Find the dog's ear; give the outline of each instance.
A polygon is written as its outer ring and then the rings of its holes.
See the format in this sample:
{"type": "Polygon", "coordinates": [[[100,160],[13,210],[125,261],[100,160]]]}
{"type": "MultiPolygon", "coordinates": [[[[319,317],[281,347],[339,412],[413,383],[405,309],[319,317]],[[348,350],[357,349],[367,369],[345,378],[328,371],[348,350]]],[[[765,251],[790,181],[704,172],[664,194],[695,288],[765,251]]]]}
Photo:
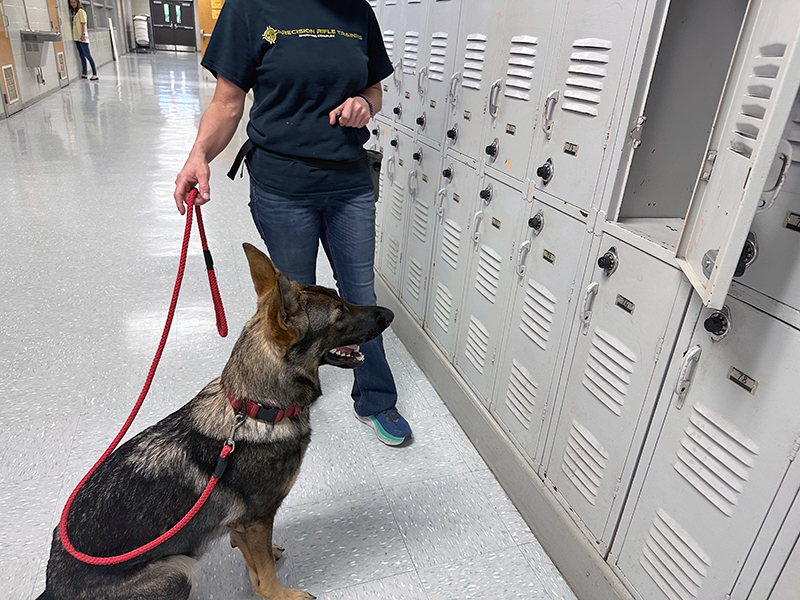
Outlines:
{"type": "Polygon", "coordinates": [[[297,294],[289,281],[281,272],[276,269],[270,259],[262,252],[250,244],[244,242],[243,247],[247,256],[254,285],[259,298],[259,305],[263,298],[266,303],[267,321],[271,336],[275,342],[287,348],[299,338],[299,334],[289,320],[289,316],[296,308],[298,303],[297,294]]]}

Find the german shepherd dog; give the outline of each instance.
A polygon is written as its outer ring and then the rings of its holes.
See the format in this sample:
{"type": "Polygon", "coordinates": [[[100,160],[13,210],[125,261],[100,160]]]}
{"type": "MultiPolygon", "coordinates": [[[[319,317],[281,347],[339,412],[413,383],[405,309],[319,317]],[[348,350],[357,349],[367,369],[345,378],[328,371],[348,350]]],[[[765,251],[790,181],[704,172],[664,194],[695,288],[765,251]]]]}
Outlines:
{"type": "MultiPolygon", "coordinates": [[[[212,541],[227,533],[243,554],[255,593],[269,600],[307,600],[315,597],[303,591],[283,588],[276,576],[275,561],[283,551],[272,543],[273,517],[295,482],[311,433],[308,410],[297,412],[289,407],[308,407],[321,395],[319,368],[328,352],[339,346],[364,343],[376,337],[390,325],[394,314],[384,307],[348,305],[331,289],[294,283],[277,270],[268,257],[250,244],[243,244],[258,297],[257,311],[245,326],[220,377],[210,382],[192,401],[118,448],[90,477],[75,498],[67,522],[68,537],[77,550],[93,556],[115,556],[151,542],[180,521],[197,500],[214,472],[222,448],[231,434],[233,423],[240,423],[233,436],[235,447],[225,472],[207,502],[182,530],[163,544],[130,561],[112,566],[94,566],[80,562],[65,550],[56,527],[47,568],[46,588],[39,600],[176,600],[188,598],[192,587],[194,563],[212,541]],[[273,422],[237,415],[235,399],[251,401],[261,410],[286,409],[287,418],[273,422]]],[[[338,365],[355,367],[364,357],[355,356],[351,365],[338,365]]]]}

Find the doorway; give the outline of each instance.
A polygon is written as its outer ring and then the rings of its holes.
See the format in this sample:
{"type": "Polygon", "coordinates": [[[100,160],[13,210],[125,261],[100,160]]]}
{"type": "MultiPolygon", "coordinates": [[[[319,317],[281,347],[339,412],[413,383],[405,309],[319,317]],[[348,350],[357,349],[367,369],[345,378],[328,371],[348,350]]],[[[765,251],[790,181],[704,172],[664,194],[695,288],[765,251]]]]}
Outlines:
{"type": "Polygon", "coordinates": [[[161,50],[188,51],[194,52],[196,48],[194,8],[192,0],[150,0],[151,14],[155,47],[161,50]]]}
{"type": "Polygon", "coordinates": [[[2,92],[2,101],[0,101],[0,111],[4,116],[8,116],[23,109],[22,103],[19,92],[18,82],[15,70],[9,31],[5,24],[6,22],[4,8],[2,0],[0,0],[0,89],[2,92]]]}

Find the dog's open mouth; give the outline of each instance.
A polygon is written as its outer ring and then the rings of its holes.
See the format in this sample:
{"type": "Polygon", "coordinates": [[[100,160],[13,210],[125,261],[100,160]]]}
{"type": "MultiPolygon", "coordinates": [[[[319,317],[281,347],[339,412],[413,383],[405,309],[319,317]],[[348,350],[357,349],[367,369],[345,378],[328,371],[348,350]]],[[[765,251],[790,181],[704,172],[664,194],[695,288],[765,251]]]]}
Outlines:
{"type": "Polygon", "coordinates": [[[324,358],[324,363],[332,365],[340,368],[349,369],[353,369],[361,365],[365,361],[364,356],[359,350],[359,345],[351,345],[335,348],[327,352],[324,358]]]}

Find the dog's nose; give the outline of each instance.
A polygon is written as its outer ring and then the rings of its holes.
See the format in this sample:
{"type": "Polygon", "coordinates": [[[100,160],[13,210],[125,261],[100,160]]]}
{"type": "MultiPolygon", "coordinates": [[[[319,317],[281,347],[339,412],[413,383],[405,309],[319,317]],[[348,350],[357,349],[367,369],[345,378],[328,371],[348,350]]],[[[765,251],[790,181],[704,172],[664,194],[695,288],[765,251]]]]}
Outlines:
{"type": "Polygon", "coordinates": [[[385,323],[385,327],[388,327],[392,322],[394,318],[394,313],[390,309],[383,307],[378,307],[380,310],[380,317],[385,323]]]}

